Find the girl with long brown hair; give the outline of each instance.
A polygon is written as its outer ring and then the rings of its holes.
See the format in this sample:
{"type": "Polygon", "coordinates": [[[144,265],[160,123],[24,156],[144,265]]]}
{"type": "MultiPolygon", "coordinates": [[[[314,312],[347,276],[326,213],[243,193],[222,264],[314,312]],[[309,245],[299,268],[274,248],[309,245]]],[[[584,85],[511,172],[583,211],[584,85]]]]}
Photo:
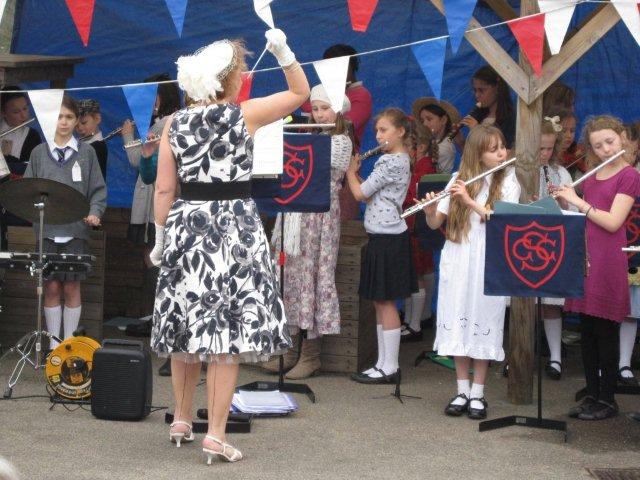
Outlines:
{"type": "MultiPolygon", "coordinates": [[[[424,208],[429,227],[436,230],[447,220],[445,244],[441,254],[438,295],[437,328],[434,348],[439,355],[454,356],[458,392],[445,409],[446,415],[459,416],[466,412],[471,419],[481,419],[486,417],[487,403],[484,398],[484,387],[489,361],[500,361],[504,360],[503,339],[503,327],[506,304],[506,297],[484,296],[485,219],[495,201],[500,200],[518,202],[520,190],[513,168],[500,170],[468,186],[463,185],[465,181],[503,163],[507,158],[504,136],[497,127],[480,125],[471,130],[466,142],[459,171],[449,183],[450,196],[424,208]],[[469,370],[473,366],[473,385],[470,387],[469,370]]],[[[425,197],[430,200],[436,195],[432,192],[425,197]]]]}

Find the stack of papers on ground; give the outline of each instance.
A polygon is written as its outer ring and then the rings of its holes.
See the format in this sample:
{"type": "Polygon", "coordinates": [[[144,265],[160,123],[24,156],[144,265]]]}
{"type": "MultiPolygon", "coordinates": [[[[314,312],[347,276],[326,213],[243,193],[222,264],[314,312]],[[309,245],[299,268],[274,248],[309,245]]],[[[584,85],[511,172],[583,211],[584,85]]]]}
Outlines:
{"type": "Polygon", "coordinates": [[[285,415],[298,410],[298,405],[294,398],[289,394],[278,391],[246,391],[240,390],[233,395],[232,406],[234,410],[245,413],[249,413],[259,415],[264,414],[285,415]]]}

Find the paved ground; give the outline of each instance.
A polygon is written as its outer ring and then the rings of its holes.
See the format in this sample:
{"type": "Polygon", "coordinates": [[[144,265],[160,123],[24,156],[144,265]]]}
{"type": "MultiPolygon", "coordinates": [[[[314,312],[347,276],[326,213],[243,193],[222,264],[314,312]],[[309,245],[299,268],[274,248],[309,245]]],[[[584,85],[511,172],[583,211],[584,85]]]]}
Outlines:
{"type": "MultiPolygon", "coordinates": [[[[217,463],[207,468],[198,441],[179,449],[169,443],[163,412],[157,412],[140,422],[119,422],[98,420],[85,410],[70,412],[59,406],[50,411],[47,398],[0,401],[0,454],[14,463],[27,480],[172,479],[209,479],[220,475],[225,479],[393,479],[575,479],[590,478],[585,467],[640,467],[640,425],[623,415],[604,422],[588,423],[567,419],[566,414],[575,391],[582,386],[577,350],[571,349],[564,378],[561,382],[545,381],[545,417],[569,420],[569,442],[564,444],[560,433],[515,427],[479,434],[477,423],[466,418],[451,419],[441,412],[454,392],[454,379],[451,371],[430,362],[412,368],[413,358],[427,345],[403,346],[404,392],[424,397],[401,404],[387,395],[392,389],[388,386],[365,386],[353,383],[344,375],[323,375],[307,381],[317,394],[318,402],[312,405],[305,397],[299,397],[300,412],[289,418],[255,420],[251,434],[236,434],[229,439],[244,452],[246,460],[234,465],[217,463]]],[[[535,415],[535,406],[512,406],[506,399],[506,381],[494,366],[486,389],[490,418],[514,414],[535,415]]],[[[42,373],[28,370],[15,389],[14,396],[44,394],[42,373]]],[[[170,405],[170,379],[154,377],[154,405],[170,405]]],[[[620,408],[625,413],[640,408],[639,398],[619,397],[620,408]]],[[[256,369],[242,367],[241,382],[267,377],[256,369]]],[[[5,361],[0,367],[0,380],[3,388],[11,365],[5,361]]],[[[204,406],[204,390],[201,386],[197,394],[200,404],[204,406]]]]}

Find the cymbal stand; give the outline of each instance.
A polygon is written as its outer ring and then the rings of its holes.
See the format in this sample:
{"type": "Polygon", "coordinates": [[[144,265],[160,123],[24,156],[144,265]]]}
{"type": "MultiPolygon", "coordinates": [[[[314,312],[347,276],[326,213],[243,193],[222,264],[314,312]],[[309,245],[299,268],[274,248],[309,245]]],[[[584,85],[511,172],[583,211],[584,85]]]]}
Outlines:
{"type": "Polygon", "coordinates": [[[28,333],[18,340],[18,342],[0,357],[0,361],[13,352],[17,352],[19,356],[18,360],[10,376],[3,394],[3,398],[11,398],[14,386],[16,385],[25,366],[28,362],[36,371],[45,367],[42,356],[42,336],[61,342],[61,339],[45,330],[42,329],[42,308],[44,288],[43,283],[43,273],[47,265],[43,264],[43,237],[44,215],[45,204],[47,195],[42,194],[40,202],[33,204],[39,212],[38,260],[32,263],[30,267],[30,272],[32,276],[37,276],[37,325],[35,330],[28,333]]]}

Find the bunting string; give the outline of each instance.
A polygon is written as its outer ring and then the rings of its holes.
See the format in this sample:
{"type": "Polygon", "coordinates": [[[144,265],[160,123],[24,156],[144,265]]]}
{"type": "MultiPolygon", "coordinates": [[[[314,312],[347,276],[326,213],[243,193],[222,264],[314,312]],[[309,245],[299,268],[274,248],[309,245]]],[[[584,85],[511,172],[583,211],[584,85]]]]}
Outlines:
{"type": "MultiPolygon", "coordinates": [[[[576,0],[575,2],[561,6],[555,9],[550,10],[545,13],[536,13],[525,16],[465,30],[465,34],[481,30],[487,30],[510,24],[511,23],[537,17],[557,11],[583,4],[604,4],[613,3],[608,0],[576,0]]],[[[440,41],[449,38],[448,34],[438,36],[429,38],[381,48],[357,53],[350,56],[359,57],[381,53],[414,46],[430,42],[440,41]]],[[[65,88],[65,92],[112,89],[126,87],[147,86],[153,83],[158,84],[177,83],[177,80],[166,80],[168,81],[144,82],[97,86],[73,87],[65,88]]],[[[266,68],[252,70],[253,74],[260,73],[264,73],[281,70],[281,67],[270,67],[266,68]]],[[[637,4],[637,0],[616,0],[621,3],[637,4]]],[[[34,90],[12,90],[5,93],[25,93],[34,90]]],[[[300,62],[300,65],[305,66],[311,65],[319,60],[300,62]]]]}

